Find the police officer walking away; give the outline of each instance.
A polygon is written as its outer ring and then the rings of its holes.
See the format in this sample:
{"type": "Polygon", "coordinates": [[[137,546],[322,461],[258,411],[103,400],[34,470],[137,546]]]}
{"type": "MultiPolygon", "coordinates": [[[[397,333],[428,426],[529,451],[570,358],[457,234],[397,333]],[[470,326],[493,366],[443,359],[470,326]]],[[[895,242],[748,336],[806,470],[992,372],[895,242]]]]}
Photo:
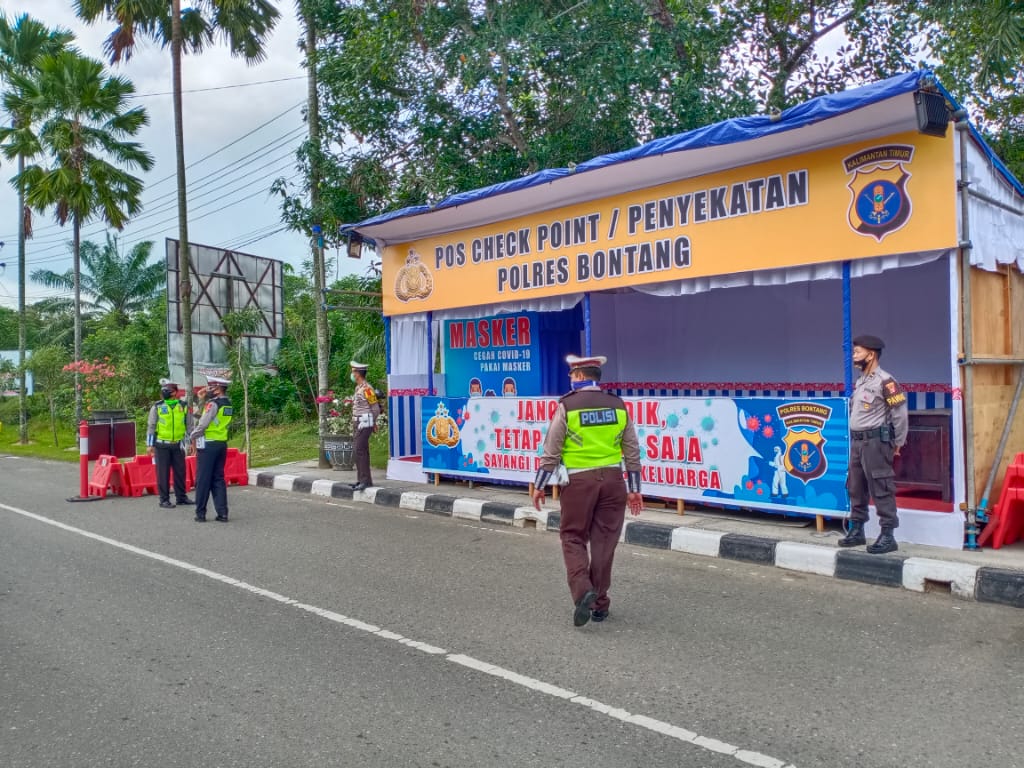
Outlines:
{"type": "Polygon", "coordinates": [[[906,441],[908,432],[908,410],[906,394],[894,378],[878,365],[885,342],[876,336],[864,335],[853,339],[853,363],[862,373],[855,384],[850,406],[850,423],[851,443],[848,487],[851,503],[851,529],[838,543],[842,548],[866,544],[864,525],[869,518],[868,503],[873,497],[882,532],[875,542],[867,547],[867,553],[884,554],[899,549],[892,533],[898,524],[893,463],[906,441]]]}
{"type": "Polygon", "coordinates": [[[371,435],[376,429],[376,421],[380,413],[380,404],[373,388],[366,380],[368,365],[355,361],[350,361],[350,378],[356,386],[354,392],[352,417],[354,421],[354,456],[357,473],[357,481],[350,486],[355,490],[363,490],[372,485],[369,444],[371,435]]]}
{"type": "Polygon", "coordinates": [[[231,381],[208,375],[206,405],[201,418],[191,434],[191,439],[197,454],[195,501],[195,522],[205,522],[207,503],[212,493],[217,522],[228,522],[228,510],[225,475],[225,463],[227,452],[228,428],[233,416],[231,401],[225,392],[231,381]]]}
{"type": "Polygon", "coordinates": [[[548,428],[539,469],[534,481],[533,504],[539,511],[544,500],[545,487],[560,461],[566,466],[570,482],[562,489],[560,535],[569,588],[574,603],[573,622],[578,628],[591,620],[601,622],[609,616],[611,573],[615,549],[624,523],[624,512],[627,505],[632,515],[639,515],[642,508],[639,444],[634,425],[621,398],[600,390],[601,367],[608,361],[604,356],[584,357],[569,355],[565,360],[569,364],[572,392],[562,397],[548,428]],[[621,463],[624,458],[628,478],[624,483],[621,463]]]}
{"type": "Polygon", "coordinates": [[[173,468],[173,481],[176,505],[192,505],[193,501],[187,497],[185,484],[186,472],[184,443],[188,443],[188,430],[191,424],[186,405],[178,397],[178,385],[163,377],[160,381],[162,399],[152,405],[149,413],[147,427],[147,453],[155,458],[157,484],[161,508],[174,508],[175,504],[170,501],[169,476],[173,468]]]}

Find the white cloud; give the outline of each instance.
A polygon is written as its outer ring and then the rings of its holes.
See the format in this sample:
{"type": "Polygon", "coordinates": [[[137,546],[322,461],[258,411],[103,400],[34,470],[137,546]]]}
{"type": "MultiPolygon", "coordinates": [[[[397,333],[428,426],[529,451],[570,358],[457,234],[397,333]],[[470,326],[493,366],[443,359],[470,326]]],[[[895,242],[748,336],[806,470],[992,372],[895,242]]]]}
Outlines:
{"type": "MultiPolygon", "coordinates": [[[[299,106],[305,99],[305,73],[299,48],[300,30],[291,1],[278,1],[281,18],[269,41],[266,60],[254,67],[232,57],[221,43],[198,56],[186,56],[183,67],[185,152],[187,164],[198,163],[186,172],[191,186],[189,239],[196,243],[235,247],[244,252],[280,259],[299,267],[309,256],[309,241],[305,234],[282,232],[244,246],[243,242],[280,226],[279,202],[267,192],[274,177],[296,174],[290,149],[297,146],[305,134],[299,106]],[[201,160],[294,106],[288,114],[208,160],[201,160]],[[246,160],[240,159],[277,139],[282,141],[246,160]],[[223,169],[234,162],[234,173],[223,169]]],[[[125,245],[142,239],[155,240],[154,254],[162,257],[165,237],[177,239],[174,137],[169,50],[150,40],[141,40],[131,60],[110,68],[110,72],[131,79],[151,121],[137,138],[155,158],[155,167],[144,175],[146,210],[119,235],[125,245]]],[[[72,31],[81,52],[105,61],[102,44],[114,25],[106,20],[87,26],[74,15],[71,0],[0,0],[0,10],[10,18],[26,12],[50,26],[61,26],[72,31]]],[[[0,255],[7,268],[0,271],[0,305],[14,307],[17,303],[17,197],[8,182],[14,165],[4,162],[0,176],[0,239],[6,243],[0,255]]],[[[27,271],[45,267],[61,273],[72,265],[65,243],[70,239],[70,229],[62,231],[49,215],[36,218],[36,237],[27,244],[27,271]]],[[[29,280],[26,294],[30,303],[53,292],[29,280]]],[[[85,226],[83,236],[102,242],[104,227],[96,223],[85,226]]],[[[339,266],[346,271],[363,271],[367,264],[343,259],[339,266]]]]}

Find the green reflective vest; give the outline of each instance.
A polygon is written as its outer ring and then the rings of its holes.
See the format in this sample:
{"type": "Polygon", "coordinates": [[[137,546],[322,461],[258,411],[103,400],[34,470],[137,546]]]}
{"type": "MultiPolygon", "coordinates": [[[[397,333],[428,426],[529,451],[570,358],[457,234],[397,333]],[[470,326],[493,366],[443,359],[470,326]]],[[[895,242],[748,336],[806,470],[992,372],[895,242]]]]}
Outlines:
{"type": "Polygon", "coordinates": [[[233,414],[233,410],[230,399],[226,398],[217,398],[214,402],[218,407],[217,413],[206,429],[204,434],[206,440],[226,442],[228,438],[228,427],[232,419],[233,414]]]}
{"type": "Polygon", "coordinates": [[[176,442],[185,437],[185,422],[186,408],[175,398],[174,400],[157,402],[156,439],[165,442],[176,442]]]}
{"type": "Polygon", "coordinates": [[[614,396],[604,394],[607,405],[594,404],[592,397],[586,407],[577,408],[566,402],[567,430],[562,452],[562,460],[567,469],[584,469],[618,464],[622,458],[622,436],[627,424],[627,413],[621,400],[614,396]]]}

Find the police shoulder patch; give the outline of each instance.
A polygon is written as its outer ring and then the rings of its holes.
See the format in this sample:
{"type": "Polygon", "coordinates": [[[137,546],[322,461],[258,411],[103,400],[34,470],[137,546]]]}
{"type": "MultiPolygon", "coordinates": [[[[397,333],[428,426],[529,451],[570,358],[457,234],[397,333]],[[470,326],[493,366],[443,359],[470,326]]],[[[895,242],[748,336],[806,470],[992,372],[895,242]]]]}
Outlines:
{"type": "Polygon", "coordinates": [[[906,403],[907,399],[904,391],[894,379],[890,378],[882,382],[883,395],[888,406],[891,407],[897,407],[906,403]]]}

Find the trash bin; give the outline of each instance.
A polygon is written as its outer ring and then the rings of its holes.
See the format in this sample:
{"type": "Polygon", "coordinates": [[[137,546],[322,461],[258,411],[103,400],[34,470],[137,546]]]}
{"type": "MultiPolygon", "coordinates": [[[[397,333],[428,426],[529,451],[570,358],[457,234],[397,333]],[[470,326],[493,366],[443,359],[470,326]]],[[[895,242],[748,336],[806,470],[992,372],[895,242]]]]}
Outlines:
{"type": "Polygon", "coordinates": [[[97,459],[102,455],[111,455],[120,458],[131,458],[136,456],[136,426],[134,420],[128,419],[125,410],[93,411],[88,421],[88,431],[89,447],[88,460],[92,461],[97,459]]]}

